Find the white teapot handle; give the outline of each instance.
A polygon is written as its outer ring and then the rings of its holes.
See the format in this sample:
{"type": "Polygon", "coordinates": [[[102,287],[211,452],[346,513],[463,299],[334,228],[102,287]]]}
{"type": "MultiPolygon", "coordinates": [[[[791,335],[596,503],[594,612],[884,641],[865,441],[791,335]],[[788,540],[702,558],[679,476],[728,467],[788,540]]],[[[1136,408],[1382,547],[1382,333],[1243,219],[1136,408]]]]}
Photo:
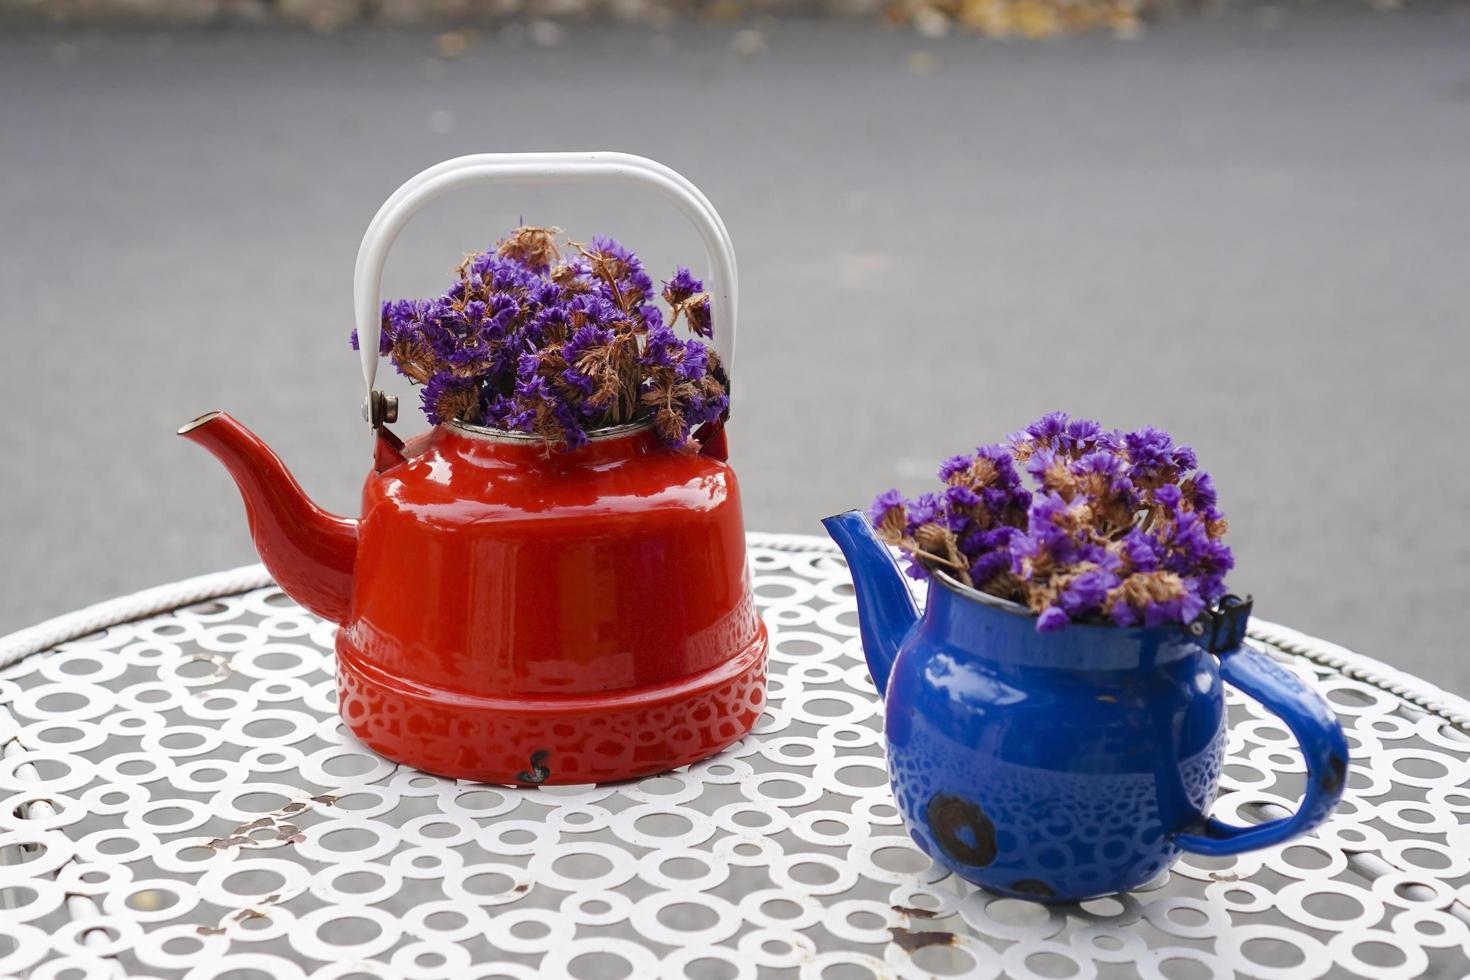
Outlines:
{"type": "Polygon", "coordinates": [[[370,223],[361,242],[354,272],[355,319],[364,381],[371,399],[378,365],[381,322],[381,282],[388,251],[410,219],[431,200],[460,187],[492,183],[552,184],[585,182],[645,187],[660,192],[692,222],[702,236],[711,271],[705,279],[711,298],[714,345],[728,374],[732,369],[736,341],[738,274],[733,246],[726,227],[711,203],[689,180],[668,167],[644,157],[616,152],[479,153],[447,160],[410,178],[387,199],[370,223]]]}

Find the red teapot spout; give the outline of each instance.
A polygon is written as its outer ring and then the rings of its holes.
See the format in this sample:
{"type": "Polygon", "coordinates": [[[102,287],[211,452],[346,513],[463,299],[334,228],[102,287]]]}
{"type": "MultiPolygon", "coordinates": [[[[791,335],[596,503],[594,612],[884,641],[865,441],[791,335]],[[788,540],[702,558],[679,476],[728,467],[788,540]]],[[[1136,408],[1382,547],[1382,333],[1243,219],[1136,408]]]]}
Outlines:
{"type": "Polygon", "coordinates": [[[260,557],[281,588],[298,603],[327,620],[343,625],[348,618],[358,539],[358,521],[327,513],[309,499],[278,457],[258,437],[225,412],[208,412],[180,428],[177,433],[207,449],[224,464],[238,486],[244,501],[251,534],[260,557]]]}

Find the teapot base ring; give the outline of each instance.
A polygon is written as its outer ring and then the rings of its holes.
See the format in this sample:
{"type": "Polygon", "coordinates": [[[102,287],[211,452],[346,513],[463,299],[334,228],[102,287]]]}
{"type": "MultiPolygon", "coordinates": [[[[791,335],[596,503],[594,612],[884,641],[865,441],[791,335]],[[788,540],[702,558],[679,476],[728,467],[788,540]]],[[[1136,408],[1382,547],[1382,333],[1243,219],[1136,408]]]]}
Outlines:
{"type": "Polygon", "coordinates": [[[389,674],[361,657],[339,632],[337,647],[338,710],[345,724],[362,744],[391,760],[440,776],[490,783],[527,786],[613,782],[664,772],[708,758],[747,735],[765,708],[768,638],[763,628],[756,641],[716,668],[666,684],[574,697],[483,697],[433,689],[389,674]]]}

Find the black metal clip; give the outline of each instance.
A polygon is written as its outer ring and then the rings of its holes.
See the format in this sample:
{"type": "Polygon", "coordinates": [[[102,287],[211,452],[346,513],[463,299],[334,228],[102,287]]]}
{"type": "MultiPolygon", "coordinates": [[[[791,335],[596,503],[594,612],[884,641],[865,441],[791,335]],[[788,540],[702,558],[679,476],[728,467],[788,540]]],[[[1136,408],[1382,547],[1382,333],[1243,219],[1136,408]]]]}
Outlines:
{"type": "Polygon", "coordinates": [[[1242,598],[1228,593],[1218,601],[1217,606],[1205,610],[1191,623],[1189,629],[1192,635],[1201,639],[1209,652],[1219,654],[1239,647],[1245,638],[1248,621],[1253,609],[1253,596],[1242,598]]]}

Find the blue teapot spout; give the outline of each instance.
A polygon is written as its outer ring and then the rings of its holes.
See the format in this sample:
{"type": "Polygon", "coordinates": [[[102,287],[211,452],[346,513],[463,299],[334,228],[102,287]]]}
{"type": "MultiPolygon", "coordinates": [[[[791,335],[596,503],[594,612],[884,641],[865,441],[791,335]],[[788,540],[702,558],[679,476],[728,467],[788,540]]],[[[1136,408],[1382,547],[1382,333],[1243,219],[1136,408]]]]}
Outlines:
{"type": "Polygon", "coordinates": [[[885,693],[896,655],[901,643],[918,618],[917,608],[896,561],[887,548],[880,542],[865,515],[861,511],[854,510],[823,519],[822,523],[846,558],[855,585],[861,638],[869,670],[880,695],[885,693]]]}

